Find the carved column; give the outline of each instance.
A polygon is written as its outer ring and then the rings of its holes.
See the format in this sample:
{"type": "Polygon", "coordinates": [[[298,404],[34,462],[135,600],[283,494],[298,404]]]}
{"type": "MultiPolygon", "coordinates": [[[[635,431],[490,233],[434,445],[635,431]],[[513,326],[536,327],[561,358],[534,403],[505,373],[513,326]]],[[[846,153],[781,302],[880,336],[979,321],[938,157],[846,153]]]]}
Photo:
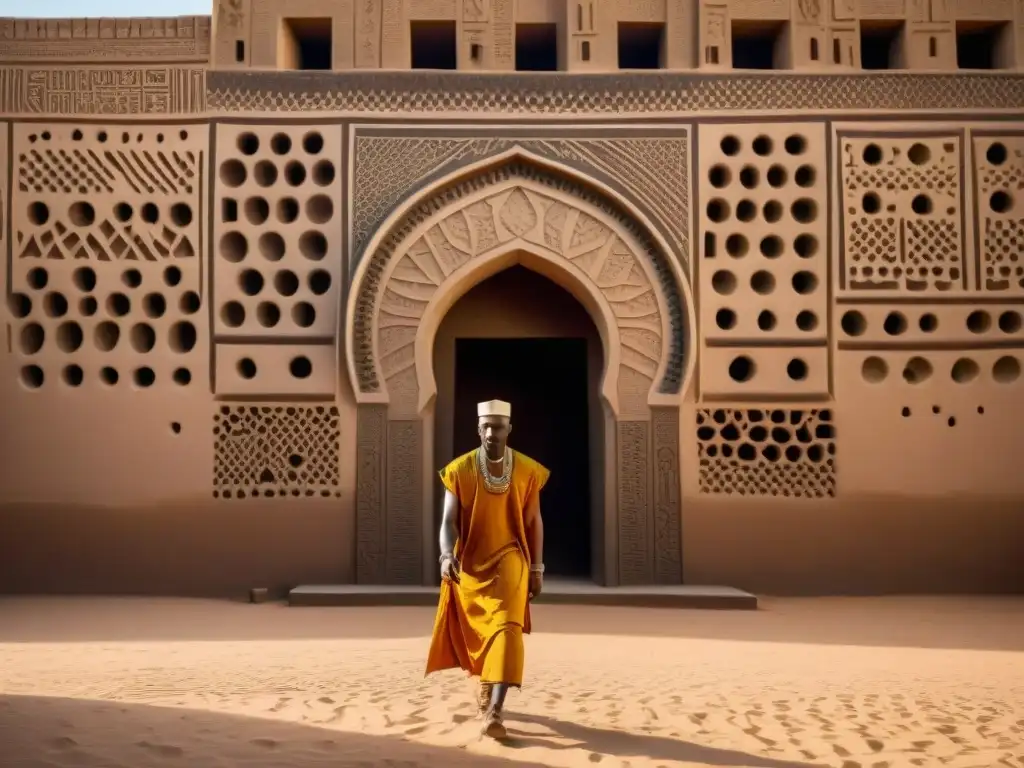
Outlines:
{"type": "Polygon", "coordinates": [[[357,413],[356,466],[356,539],[355,543],[356,581],[361,584],[384,584],[386,569],[387,535],[384,512],[385,508],[385,482],[387,419],[387,405],[359,405],[357,413]]]}

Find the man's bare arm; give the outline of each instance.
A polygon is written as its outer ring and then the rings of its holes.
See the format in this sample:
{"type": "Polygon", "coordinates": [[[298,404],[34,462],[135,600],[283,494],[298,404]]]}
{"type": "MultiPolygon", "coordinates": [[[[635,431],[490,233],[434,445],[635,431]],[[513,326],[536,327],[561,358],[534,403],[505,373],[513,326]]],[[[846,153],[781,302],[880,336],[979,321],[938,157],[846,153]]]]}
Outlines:
{"type": "Polygon", "coordinates": [[[460,503],[455,494],[450,491],[446,490],[443,508],[443,513],[439,537],[440,552],[442,556],[453,554],[458,537],[459,529],[460,503]]]}
{"type": "Polygon", "coordinates": [[[533,565],[539,565],[543,563],[544,529],[540,506],[540,494],[536,493],[528,504],[524,516],[524,522],[526,530],[527,544],[530,551],[530,558],[533,565]]]}

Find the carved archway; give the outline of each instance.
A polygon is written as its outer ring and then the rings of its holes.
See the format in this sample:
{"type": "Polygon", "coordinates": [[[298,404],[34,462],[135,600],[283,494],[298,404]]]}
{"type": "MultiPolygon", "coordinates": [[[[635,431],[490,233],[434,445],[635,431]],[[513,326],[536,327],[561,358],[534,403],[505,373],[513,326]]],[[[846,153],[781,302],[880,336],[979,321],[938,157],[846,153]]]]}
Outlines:
{"type": "Polygon", "coordinates": [[[691,373],[692,302],[679,268],[639,214],[588,178],[517,150],[468,170],[425,191],[394,213],[370,242],[355,277],[346,315],[346,360],[358,404],[356,543],[357,581],[364,583],[433,583],[432,483],[435,466],[432,435],[435,382],[431,355],[437,330],[448,309],[475,284],[518,262],[564,286],[589,310],[601,334],[605,365],[601,387],[606,416],[604,583],[676,583],[680,582],[679,396],[691,373]]]}

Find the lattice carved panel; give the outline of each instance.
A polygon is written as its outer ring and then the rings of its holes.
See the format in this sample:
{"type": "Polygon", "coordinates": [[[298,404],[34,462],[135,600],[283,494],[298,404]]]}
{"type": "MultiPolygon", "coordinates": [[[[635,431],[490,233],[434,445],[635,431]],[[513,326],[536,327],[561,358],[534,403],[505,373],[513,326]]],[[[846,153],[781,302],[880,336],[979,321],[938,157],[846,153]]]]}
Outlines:
{"type": "Polygon", "coordinates": [[[977,136],[973,137],[977,214],[976,227],[979,243],[979,280],[981,289],[994,292],[1024,294],[1024,135],[992,136],[977,136]]]}
{"type": "Polygon", "coordinates": [[[340,497],[340,440],[339,413],[336,407],[319,406],[266,404],[221,406],[215,414],[213,430],[215,445],[213,474],[214,498],[239,499],[250,497],[340,497]]]}
{"type": "Polygon", "coordinates": [[[744,496],[776,496],[802,498],[832,497],[836,495],[836,443],[832,412],[827,409],[771,409],[700,409],[696,416],[700,492],[706,494],[744,496]]]}

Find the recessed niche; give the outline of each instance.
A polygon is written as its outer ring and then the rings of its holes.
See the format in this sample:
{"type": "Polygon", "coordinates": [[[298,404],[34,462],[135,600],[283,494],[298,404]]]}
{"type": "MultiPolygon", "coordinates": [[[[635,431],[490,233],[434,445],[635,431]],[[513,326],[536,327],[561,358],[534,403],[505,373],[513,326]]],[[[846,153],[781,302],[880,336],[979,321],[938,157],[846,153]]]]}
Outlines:
{"type": "Polygon", "coordinates": [[[241,378],[248,380],[255,378],[257,371],[257,367],[255,363],[251,358],[246,357],[238,360],[236,367],[238,373],[241,378]]]}
{"type": "Polygon", "coordinates": [[[83,383],[84,377],[84,371],[78,364],[71,364],[64,367],[62,371],[62,378],[65,384],[72,387],[78,387],[83,383]]]}
{"type": "Polygon", "coordinates": [[[299,379],[304,379],[309,377],[312,373],[312,363],[306,356],[297,356],[290,361],[289,370],[292,376],[299,379]]]}
{"type": "Polygon", "coordinates": [[[269,261],[275,262],[280,260],[284,257],[286,248],[284,240],[281,235],[275,232],[266,232],[261,234],[258,240],[258,246],[261,255],[269,261]]]}
{"type": "Polygon", "coordinates": [[[326,256],[327,250],[327,242],[326,238],[322,233],[315,231],[307,231],[300,236],[299,243],[300,252],[308,259],[315,261],[321,260],[326,256]]]}
{"type": "Polygon", "coordinates": [[[242,326],[244,324],[246,315],[245,310],[242,304],[236,301],[230,301],[221,306],[220,316],[223,323],[228,327],[235,328],[242,326]]]}
{"type": "Polygon", "coordinates": [[[1010,334],[1020,332],[1022,325],[1022,318],[1021,314],[1015,311],[1006,311],[1001,313],[998,319],[998,326],[1001,332],[1010,334]]]}
{"type": "Polygon", "coordinates": [[[758,314],[757,323],[759,329],[766,332],[774,330],[777,324],[777,320],[773,312],[769,310],[763,310],[758,314]]]}
{"type": "Polygon", "coordinates": [[[903,377],[906,382],[910,384],[920,384],[930,378],[933,372],[933,368],[930,362],[922,357],[916,356],[909,359],[904,368],[903,373],[903,377]]]}
{"type": "Polygon", "coordinates": [[[122,281],[125,286],[133,289],[141,286],[143,280],[140,270],[133,268],[125,270],[122,274],[122,281]]]}
{"type": "Polygon", "coordinates": [[[45,342],[45,331],[42,325],[38,323],[29,323],[21,328],[19,335],[19,348],[22,354],[27,355],[32,355],[38,353],[45,342]]]}
{"type": "Polygon", "coordinates": [[[894,311],[887,314],[883,324],[883,329],[887,335],[894,336],[900,335],[906,332],[908,324],[906,318],[901,312],[894,311]]]}
{"type": "Polygon", "coordinates": [[[290,270],[279,270],[274,277],[274,286],[277,292],[283,296],[291,296],[295,294],[299,287],[299,281],[297,275],[290,270]]]}
{"type": "Polygon", "coordinates": [[[109,295],[106,302],[106,309],[109,315],[113,317],[122,317],[128,314],[131,308],[131,303],[127,296],[118,292],[116,292],[109,295]]]}
{"type": "Polygon", "coordinates": [[[133,372],[133,383],[140,388],[149,388],[154,384],[156,379],[155,372],[149,367],[144,366],[135,369],[133,372]]]}
{"type": "Polygon", "coordinates": [[[789,361],[786,369],[788,377],[794,381],[802,381],[806,379],[808,374],[808,367],[805,361],[799,358],[794,358],[789,361]]]}
{"type": "Polygon", "coordinates": [[[163,276],[165,284],[172,288],[176,286],[182,281],[182,272],[177,266],[169,266],[164,271],[163,276]]]}
{"type": "Polygon", "coordinates": [[[71,353],[77,351],[82,345],[84,338],[83,330],[77,322],[71,321],[62,323],[57,329],[55,336],[57,347],[62,351],[66,353],[71,353]]]}
{"type": "Polygon", "coordinates": [[[756,367],[754,361],[748,356],[742,355],[733,359],[728,368],[728,374],[733,381],[740,383],[744,383],[750,381],[755,374],[756,367]]]}
{"type": "Polygon", "coordinates": [[[239,232],[233,231],[224,234],[220,239],[219,250],[221,256],[229,262],[234,263],[242,262],[248,253],[248,240],[239,232]]]}
{"type": "Polygon", "coordinates": [[[1011,383],[1015,381],[1020,377],[1021,369],[1020,363],[1015,357],[1009,356],[1004,356],[996,360],[992,368],[992,378],[997,382],[1003,384],[1011,383]]]}
{"type": "Polygon", "coordinates": [[[264,301],[257,304],[256,313],[257,322],[262,326],[266,328],[273,328],[279,323],[281,315],[280,309],[274,302],[264,301]]]}
{"type": "Polygon", "coordinates": [[[168,342],[172,351],[180,354],[189,352],[194,348],[197,341],[197,332],[195,327],[191,322],[185,321],[180,321],[173,324],[169,331],[168,342]]]}
{"type": "Polygon", "coordinates": [[[298,217],[300,208],[298,201],[294,198],[286,197],[281,199],[277,202],[276,209],[276,215],[279,221],[283,223],[293,223],[298,217]]]}
{"type": "Polygon", "coordinates": [[[937,330],[938,326],[938,317],[932,313],[923,313],[919,319],[919,327],[922,332],[931,333],[937,330]]]}
{"type": "Polygon", "coordinates": [[[254,179],[258,185],[265,188],[273,186],[277,182],[278,176],[278,171],[275,164],[266,160],[262,160],[257,163],[253,170],[253,175],[254,179]]]}
{"type": "Polygon", "coordinates": [[[726,308],[721,308],[716,313],[716,325],[723,330],[730,330],[735,327],[737,320],[736,314],[733,310],[726,308]]]}
{"type": "Polygon", "coordinates": [[[970,313],[966,320],[966,324],[969,331],[976,334],[981,334],[987,332],[991,327],[991,316],[988,312],[981,310],[977,310],[970,313]]]}
{"type": "Polygon", "coordinates": [[[239,286],[246,296],[255,296],[261,292],[265,283],[263,275],[257,270],[253,269],[245,269],[239,275],[239,286]]]}
{"type": "Polygon", "coordinates": [[[317,269],[310,272],[307,279],[310,291],[315,295],[324,295],[330,290],[332,283],[332,279],[330,274],[324,270],[317,269]]]}
{"type": "Polygon", "coordinates": [[[156,341],[156,335],[154,329],[149,325],[145,323],[136,323],[131,329],[129,336],[130,343],[133,349],[139,353],[148,353],[154,348],[156,341]]]}
{"type": "Polygon", "coordinates": [[[143,311],[149,318],[160,318],[166,313],[166,301],[162,294],[156,293],[150,293],[143,297],[142,303],[143,311]]]}
{"type": "Polygon", "coordinates": [[[97,283],[96,272],[90,267],[79,267],[74,270],[72,277],[73,283],[80,291],[87,292],[91,292],[95,287],[97,283]]]}
{"type": "Polygon", "coordinates": [[[799,330],[806,332],[814,331],[818,325],[818,317],[813,311],[807,310],[803,310],[796,315],[796,324],[799,330]]]}
{"type": "Polygon", "coordinates": [[[316,317],[316,313],[314,307],[307,302],[297,302],[293,307],[291,311],[291,316],[294,323],[298,326],[304,328],[309,328],[315,323],[316,317]]]}
{"type": "Polygon", "coordinates": [[[269,218],[269,204],[265,198],[259,197],[251,197],[246,199],[243,208],[246,218],[250,223],[257,226],[263,224],[269,218]]]}
{"type": "Polygon", "coordinates": [[[289,136],[283,133],[278,133],[273,135],[270,142],[272,153],[279,155],[286,155],[292,149],[292,142],[289,136]]]}
{"type": "Polygon", "coordinates": [[[98,350],[103,351],[112,351],[118,344],[120,337],[120,328],[116,323],[109,321],[103,321],[94,328],[93,335],[94,343],[98,350]]]}
{"type": "Polygon", "coordinates": [[[28,365],[21,368],[20,377],[22,384],[29,389],[37,389],[43,386],[45,378],[44,373],[42,368],[36,365],[28,365]]]}
{"type": "Polygon", "coordinates": [[[20,293],[12,293],[7,298],[7,305],[10,312],[16,319],[22,319],[30,315],[32,310],[32,304],[31,300],[27,295],[20,293]]]}
{"type": "Polygon", "coordinates": [[[969,358],[961,358],[956,360],[951,369],[951,378],[956,382],[962,384],[968,383],[974,380],[980,374],[980,368],[976,362],[969,358]]]}
{"type": "Polygon", "coordinates": [[[190,384],[192,377],[191,372],[186,368],[176,368],[172,375],[172,379],[177,385],[186,386],[190,384]]]}
{"type": "Polygon", "coordinates": [[[50,292],[43,298],[43,309],[47,316],[54,318],[59,318],[67,314],[68,308],[68,303],[66,298],[61,293],[55,292],[50,292]]]}
{"type": "Polygon", "coordinates": [[[863,379],[868,382],[874,384],[883,382],[888,376],[889,372],[889,366],[883,358],[875,356],[870,356],[864,360],[861,367],[861,371],[863,379]]]}
{"type": "Polygon", "coordinates": [[[772,293],[776,286],[775,278],[770,272],[763,270],[758,270],[751,275],[750,282],[751,289],[756,293],[760,295],[766,295],[772,293]]]}
{"type": "Polygon", "coordinates": [[[712,287],[715,292],[721,295],[730,295],[736,290],[737,284],[736,276],[731,272],[727,270],[720,270],[713,273],[711,281],[712,287]]]}

